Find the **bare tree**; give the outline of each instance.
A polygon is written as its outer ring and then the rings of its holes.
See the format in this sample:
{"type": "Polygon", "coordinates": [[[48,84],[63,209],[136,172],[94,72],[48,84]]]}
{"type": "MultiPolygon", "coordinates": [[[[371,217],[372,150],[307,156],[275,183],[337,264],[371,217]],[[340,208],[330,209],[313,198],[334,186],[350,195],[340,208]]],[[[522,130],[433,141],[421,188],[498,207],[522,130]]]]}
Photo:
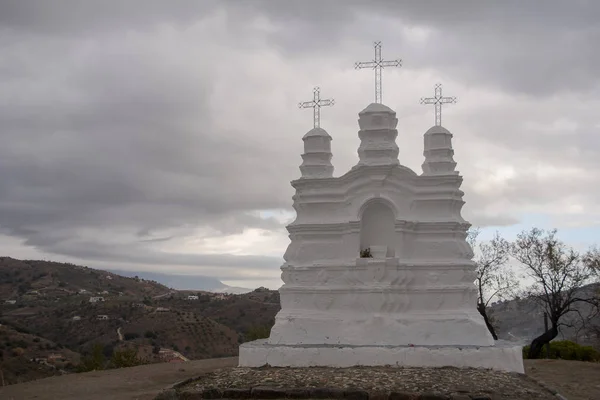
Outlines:
{"type": "Polygon", "coordinates": [[[597,308],[597,298],[587,296],[581,288],[591,281],[593,271],[580,255],[573,249],[567,246],[556,238],[556,230],[547,232],[534,228],[529,231],[521,232],[511,247],[511,255],[524,266],[526,273],[534,282],[529,291],[529,296],[538,301],[548,315],[550,322],[550,327],[541,335],[535,338],[531,343],[528,358],[538,358],[544,345],[549,342],[557,336],[561,325],[569,326],[563,317],[570,313],[577,313],[580,318],[585,319],[576,306],[579,303],[587,303],[597,308]]]}
{"type": "MultiPolygon", "coordinates": [[[[600,279],[600,248],[596,247],[591,247],[583,257],[583,261],[592,272],[597,279],[600,279]]],[[[585,333],[595,339],[597,345],[600,345],[600,322],[598,318],[600,315],[600,307],[596,307],[590,318],[593,321],[585,328],[585,333]]],[[[596,286],[596,297],[600,299],[600,287],[596,286]]]]}
{"type": "Polygon", "coordinates": [[[583,257],[583,261],[595,276],[600,278],[600,248],[596,247],[592,247],[583,257]]]}
{"type": "Polygon", "coordinates": [[[499,340],[491,321],[487,313],[487,308],[492,299],[503,299],[513,294],[513,289],[517,286],[517,282],[511,269],[507,266],[510,244],[496,232],[493,238],[488,242],[477,243],[477,239],[480,233],[479,229],[470,229],[467,239],[475,254],[473,261],[476,263],[476,284],[478,291],[477,309],[484,319],[487,327],[494,339],[499,340]]]}

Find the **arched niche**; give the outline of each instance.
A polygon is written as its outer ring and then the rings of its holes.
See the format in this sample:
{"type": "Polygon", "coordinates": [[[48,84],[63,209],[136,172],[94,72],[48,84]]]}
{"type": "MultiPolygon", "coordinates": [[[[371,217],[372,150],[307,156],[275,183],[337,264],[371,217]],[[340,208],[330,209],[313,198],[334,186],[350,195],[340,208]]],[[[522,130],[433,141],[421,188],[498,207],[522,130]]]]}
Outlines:
{"type": "Polygon", "coordinates": [[[396,240],[395,235],[395,215],[392,209],[385,201],[379,199],[375,199],[368,202],[364,207],[360,217],[361,224],[360,233],[360,251],[373,246],[387,246],[387,250],[386,257],[394,257],[396,240]]]}

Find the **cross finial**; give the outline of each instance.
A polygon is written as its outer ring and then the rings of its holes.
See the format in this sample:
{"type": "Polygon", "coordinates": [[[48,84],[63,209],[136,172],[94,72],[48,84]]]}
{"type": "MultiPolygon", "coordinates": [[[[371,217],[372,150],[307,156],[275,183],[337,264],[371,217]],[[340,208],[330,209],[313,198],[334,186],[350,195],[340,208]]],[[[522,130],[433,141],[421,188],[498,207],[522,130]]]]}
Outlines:
{"type": "Polygon", "coordinates": [[[421,98],[420,104],[434,104],[435,108],[435,126],[441,126],[442,104],[456,103],[457,100],[456,97],[442,97],[442,86],[439,82],[435,87],[434,97],[430,98],[421,98]]]}
{"type": "Polygon", "coordinates": [[[306,102],[302,102],[298,104],[299,108],[313,108],[314,116],[314,128],[320,128],[320,108],[324,106],[333,106],[335,103],[334,99],[320,99],[320,88],[316,86],[313,90],[313,100],[306,102]]]}
{"type": "Polygon", "coordinates": [[[386,61],[382,60],[381,55],[381,42],[374,42],[375,56],[373,60],[368,62],[359,62],[355,63],[355,69],[371,68],[375,70],[375,103],[382,103],[382,69],[385,67],[401,67],[401,59],[390,61],[386,61]]]}

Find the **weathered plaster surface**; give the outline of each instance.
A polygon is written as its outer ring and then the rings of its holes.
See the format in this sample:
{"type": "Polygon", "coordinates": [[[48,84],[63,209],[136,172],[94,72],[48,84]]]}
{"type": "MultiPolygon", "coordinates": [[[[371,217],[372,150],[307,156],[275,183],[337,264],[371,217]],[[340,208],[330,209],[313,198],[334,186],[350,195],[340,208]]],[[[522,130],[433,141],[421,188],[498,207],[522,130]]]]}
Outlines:
{"type": "MultiPolygon", "coordinates": [[[[466,241],[466,232],[471,225],[460,216],[463,204],[462,178],[456,170],[451,142],[452,134],[442,127],[434,127],[425,132],[423,172],[419,175],[399,163],[395,112],[381,104],[372,104],[359,113],[359,163],[341,177],[332,177],[330,135],[320,128],[311,130],[304,138],[305,149],[301,168],[302,178],[291,182],[296,191],[293,197],[296,219],[287,227],[291,243],[285,251],[281,277],[284,283],[280,290],[282,310],[278,313],[266,348],[240,347],[240,363],[255,364],[254,354],[262,354],[269,349],[282,363],[293,362],[288,356],[297,352],[296,346],[336,345],[345,351],[326,350],[333,359],[345,364],[354,357],[355,363],[375,362],[384,356],[381,349],[386,346],[395,347],[396,361],[411,360],[414,350],[406,350],[403,346],[447,346],[446,353],[434,352],[436,360],[444,355],[461,354],[454,346],[484,346],[496,357],[513,357],[513,351],[498,350],[475,306],[476,296],[473,253],[466,241]],[[371,247],[374,258],[359,258],[360,250],[371,247]],[[371,346],[357,350],[354,346],[371,346]]],[[[478,364],[476,354],[485,354],[480,349],[466,359],[478,364]]],[[[310,351],[304,357],[325,362],[328,358],[312,357],[310,351]]],[[[422,347],[423,357],[429,357],[430,351],[422,347]]]]}
{"type": "Polygon", "coordinates": [[[454,346],[450,347],[438,346],[425,347],[421,346],[405,346],[401,347],[385,346],[292,346],[270,345],[264,339],[242,344],[239,351],[247,356],[240,359],[240,367],[258,367],[266,365],[277,367],[300,367],[323,366],[344,368],[358,365],[375,366],[448,367],[459,367],[486,368],[502,371],[524,373],[521,351],[520,347],[508,344],[501,344],[486,347],[468,346],[462,347],[454,346]]]}

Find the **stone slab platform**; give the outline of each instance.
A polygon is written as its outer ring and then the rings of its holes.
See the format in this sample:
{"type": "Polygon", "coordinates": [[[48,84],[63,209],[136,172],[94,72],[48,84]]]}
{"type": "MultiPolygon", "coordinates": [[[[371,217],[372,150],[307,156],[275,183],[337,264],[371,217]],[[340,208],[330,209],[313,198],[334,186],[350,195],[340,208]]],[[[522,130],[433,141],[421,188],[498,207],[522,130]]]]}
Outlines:
{"type": "Polygon", "coordinates": [[[355,366],[387,366],[410,367],[459,367],[482,368],[510,372],[524,373],[522,354],[522,348],[512,343],[499,341],[495,346],[380,346],[286,345],[271,345],[266,339],[240,344],[239,367],[259,367],[267,365],[275,367],[308,367],[321,366],[345,368],[355,366]]]}

